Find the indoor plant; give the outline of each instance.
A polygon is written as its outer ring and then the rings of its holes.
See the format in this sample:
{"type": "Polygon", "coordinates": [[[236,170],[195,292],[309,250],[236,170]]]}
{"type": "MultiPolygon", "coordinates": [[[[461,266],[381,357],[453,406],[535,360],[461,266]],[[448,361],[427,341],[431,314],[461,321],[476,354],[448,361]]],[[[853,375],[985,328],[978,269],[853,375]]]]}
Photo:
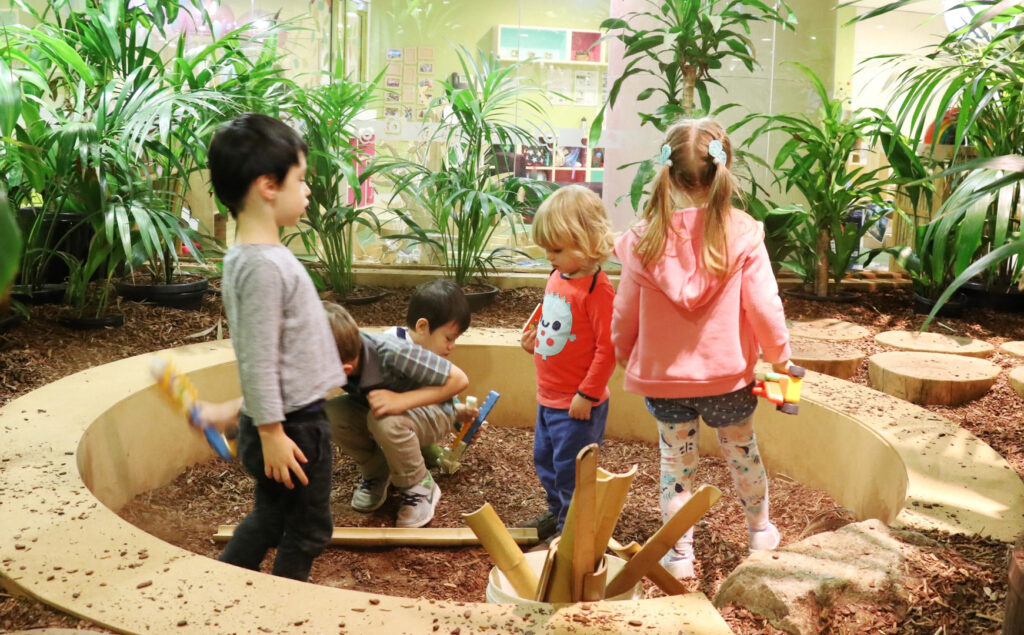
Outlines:
{"type": "Polygon", "coordinates": [[[897,176],[885,177],[883,168],[870,170],[849,164],[849,157],[859,143],[870,144],[882,134],[888,132],[891,143],[903,143],[893,130],[893,123],[877,109],[860,109],[848,114],[842,99],[831,99],[819,78],[806,66],[794,63],[809,77],[822,105],[816,118],[804,114],[750,115],[739,122],[730,131],[751,123],[759,124],[743,144],[748,146],[764,135],[777,132],[785,135],[787,139],[779,148],[774,161],[776,179],[788,191],[796,188],[804,197],[809,220],[815,231],[813,249],[814,270],[803,272],[805,282],[812,283],[815,297],[834,298],[839,297],[839,285],[849,266],[861,237],[882,214],[877,212],[858,225],[847,221],[853,209],[872,203],[886,209],[885,194],[904,180],[897,176]]]}
{"type": "Polygon", "coordinates": [[[520,215],[528,208],[525,199],[541,197],[553,187],[549,182],[511,176],[498,176],[495,164],[496,147],[533,144],[538,135],[517,122],[517,118],[543,115],[540,100],[545,94],[542,89],[522,84],[516,77],[522,62],[504,66],[492,55],[480,53],[475,58],[462,46],[456,51],[468,82],[458,85],[439,81],[443,93],[430,104],[430,109],[440,111],[439,121],[412,161],[385,157],[373,163],[369,173],[383,173],[394,185],[392,200],[404,195],[429,216],[430,224],[418,223],[409,207],[395,209],[410,230],[402,236],[433,247],[438,253],[444,273],[461,285],[468,285],[476,276],[483,276],[518,250],[511,248],[489,249],[488,244],[503,221],[514,230],[521,222],[520,215]]]}
{"type": "Polygon", "coordinates": [[[305,218],[300,221],[300,235],[308,253],[315,254],[323,266],[325,281],[341,302],[347,300],[355,291],[352,250],[355,231],[359,225],[379,232],[380,223],[370,206],[362,204],[362,185],[368,177],[356,168],[369,159],[357,149],[359,132],[353,121],[372,99],[381,75],[366,84],[343,76],[327,77],[328,83],[296,91],[290,111],[299,124],[300,131],[309,148],[306,180],[311,192],[305,218]]]}

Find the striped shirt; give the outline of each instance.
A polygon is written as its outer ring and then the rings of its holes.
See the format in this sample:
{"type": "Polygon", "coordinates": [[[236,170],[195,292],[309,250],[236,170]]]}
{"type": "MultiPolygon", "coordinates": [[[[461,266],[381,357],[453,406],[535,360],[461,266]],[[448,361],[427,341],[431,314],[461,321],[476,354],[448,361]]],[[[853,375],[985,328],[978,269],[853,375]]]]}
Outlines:
{"type": "MultiPolygon", "coordinates": [[[[365,396],[372,390],[385,389],[395,392],[407,392],[426,386],[439,386],[446,383],[450,374],[451,362],[415,344],[410,340],[402,340],[390,335],[373,335],[361,332],[362,348],[359,364],[359,375],[351,375],[343,389],[365,405],[369,405],[365,396]]],[[[439,405],[449,414],[453,411],[451,400],[439,405]]]]}

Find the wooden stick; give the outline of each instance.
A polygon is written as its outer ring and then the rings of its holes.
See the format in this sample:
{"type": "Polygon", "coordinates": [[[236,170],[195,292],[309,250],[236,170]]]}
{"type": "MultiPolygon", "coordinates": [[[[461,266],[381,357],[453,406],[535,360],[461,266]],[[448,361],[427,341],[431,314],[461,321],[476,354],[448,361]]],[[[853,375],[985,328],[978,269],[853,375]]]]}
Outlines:
{"type": "MultiPolygon", "coordinates": [[[[664,592],[668,595],[679,595],[684,594],[688,591],[683,584],[661,565],[660,561],[653,564],[646,574],[649,579],[664,592]]],[[[608,545],[615,554],[628,561],[640,551],[641,547],[635,540],[624,546],[610,538],[608,545]]]]}
{"type": "MultiPolygon", "coordinates": [[[[423,546],[427,547],[458,546],[472,546],[481,544],[479,539],[469,528],[405,528],[383,527],[334,527],[331,545],[363,547],[400,546],[423,546]]],[[[539,543],[535,528],[514,528],[507,531],[518,545],[530,546],[539,543]]],[[[236,525],[220,525],[213,537],[216,542],[227,542],[232,536],[236,525]]]]}
{"type": "Polygon", "coordinates": [[[702,517],[721,496],[721,491],[716,487],[704,484],[693,495],[645,544],[610,582],[606,590],[606,596],[613,596],[626,591],[648,573],[653,565],[671,548],[680,537],[702,517]]]}
{"type": "Polygon", "coordinates": [[[462,516],[464,520],[477,536],[494,561],[496,565],[509,581],[520,598],[534,598],[538,584],[537,575],[529,565],[520,549],[516,544],[490,504],[486,503],[476,511],[462,516]]]}
{"type": "Polygon", "coordinates": [[[547,595],[551,579],[551,575],[559,545],[560,537],[554,537],[551,542],[547,553],[534,598],[537,602],[544,602],[547,595]]]}
{"type": "Polygon", "coordinates": [[[597,443],[584,447],[578,454],[576,458],[575,487],[574,496],[576,507],[572,561],[571,598],[574,603],[580,601],[583,597],[585,575],[595,573],[595,520],[597,499],[596,495],[597,443]]]}
{"type": "Polygon", "coordinates": [[[625,473],[611,473],[598,468],[597,497],[598,520],[593,543],[601,549],[595,548],[595,568],[599,565],[619,518],[633,480],[638,468],[635,464],[625,473]]]}

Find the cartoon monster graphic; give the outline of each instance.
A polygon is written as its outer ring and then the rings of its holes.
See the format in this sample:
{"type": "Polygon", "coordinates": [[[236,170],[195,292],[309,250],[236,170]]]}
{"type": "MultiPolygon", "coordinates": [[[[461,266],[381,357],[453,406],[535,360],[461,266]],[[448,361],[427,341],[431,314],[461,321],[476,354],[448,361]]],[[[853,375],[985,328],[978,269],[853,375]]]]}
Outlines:
{"type": "Polygon", "coordinates": [[[571,334],[572,324],[572,314],[570,304],[565,298],[556,294],[546,294],[543,302],[541,319],[538,326],[536,352],[542,355],[542,359],[546,360],[551,355],[555,355],[562,351],[567,343],[576,339],[576,334],[571,334]]]}

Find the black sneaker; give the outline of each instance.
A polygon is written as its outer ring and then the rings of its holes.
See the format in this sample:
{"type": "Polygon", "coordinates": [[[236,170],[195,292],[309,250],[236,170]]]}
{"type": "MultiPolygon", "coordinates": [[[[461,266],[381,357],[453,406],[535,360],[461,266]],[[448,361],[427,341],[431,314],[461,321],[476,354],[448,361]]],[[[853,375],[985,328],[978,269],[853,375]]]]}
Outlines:
{"type": "Polygon", "coordinates": [[[536,518],[522,524],[522,528],[536,528],[539,540],[544,541],[551,537],[555,534],[557,527],[557,519],[553,512],[548,510],[536,518]]]}

